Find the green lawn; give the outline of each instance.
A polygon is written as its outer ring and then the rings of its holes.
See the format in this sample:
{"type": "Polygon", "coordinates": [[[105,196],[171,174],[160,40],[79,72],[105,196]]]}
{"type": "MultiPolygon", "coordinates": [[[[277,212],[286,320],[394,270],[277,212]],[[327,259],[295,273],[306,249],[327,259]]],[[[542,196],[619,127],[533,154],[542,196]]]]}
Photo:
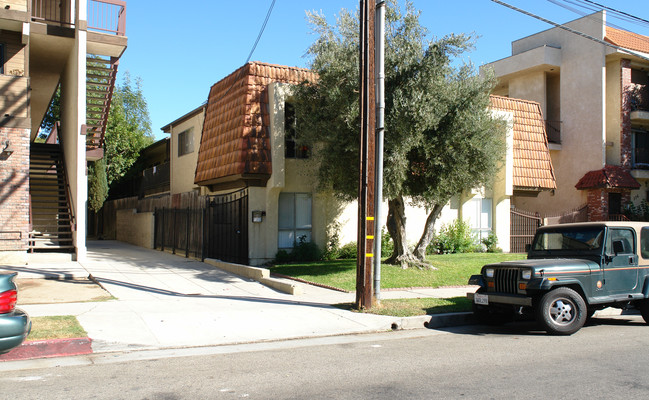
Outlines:
{"type": "MultiPolygon", "coordinates": [[[[472,303],[465,297],[456,297],[446,299],[434,298],[387,299],[381,300],[380,305],[360,312],[401,317],[405,317],[446,313],[461,312],[469,312],[472,308],[472,303]]],[[[334,305],[339,308],[356,311],[352,302],[334,305]]]]}
{"type": "MultiPolygon", "coordinates": [[[[431,255],[426,260],[438,270],[425,270],[414,268],[403,270],[397,266],[383,264],[381,268],[381,288],[432,287],[466,285],[470,275],[478,273],[483,265],[498,262],[525,258],[525,254],[491,253],[465,253],[459,254],[431,255]]],[[[354,292],[356,284],[356,260],[336,260],[318,262],[276,265],[270,268],[271,272],[289,276],[354,292]]]]}

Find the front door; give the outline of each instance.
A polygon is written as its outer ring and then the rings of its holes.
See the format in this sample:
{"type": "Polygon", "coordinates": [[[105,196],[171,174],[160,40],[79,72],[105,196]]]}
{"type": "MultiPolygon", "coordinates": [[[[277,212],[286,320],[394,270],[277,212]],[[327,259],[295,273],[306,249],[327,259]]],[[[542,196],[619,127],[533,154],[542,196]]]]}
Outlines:
{"type": "Polygon", "coordinates": [[[609,228],[606,242],[605,253],[609,262],[604,265],[604,290],[610,295],[632,292],[636,287],[638,279],[638,259],[635,247],[636,242],[633,230],[622,228],[609,228]]]}

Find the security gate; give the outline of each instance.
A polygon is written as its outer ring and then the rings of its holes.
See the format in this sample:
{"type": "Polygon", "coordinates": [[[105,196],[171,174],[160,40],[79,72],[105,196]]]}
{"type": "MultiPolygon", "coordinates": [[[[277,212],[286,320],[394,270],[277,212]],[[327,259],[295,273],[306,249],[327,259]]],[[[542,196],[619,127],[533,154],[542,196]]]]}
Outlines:
{"type": "Polygon", "coordinates": [[[162,250],[170,250],[175,254],[184,253],[186,257],[193,256],[203,259],[211,258],[229,262],[248,264],[248,193],[247,188],[236,192],[214,196],[205,196],[205,200],[196,208],[170,208],[155,209],[154,248],[162,250]]]}
{"type": "Polygon", "coordinates": [[[542,218],[536,213],[520,210],[512,208],[510,212],[510,253],[524,253],[526,245],[531,244],[537,230],[542,224],[542,218]]]}
{"type": "Polygon", "coordinates": [[[207,200],[206,214],[204,249],[204,258],[210,258],[242,264],[248,264],[248,189],[243,189],[236,192],[215,196],[209,196],[207,200]]]}

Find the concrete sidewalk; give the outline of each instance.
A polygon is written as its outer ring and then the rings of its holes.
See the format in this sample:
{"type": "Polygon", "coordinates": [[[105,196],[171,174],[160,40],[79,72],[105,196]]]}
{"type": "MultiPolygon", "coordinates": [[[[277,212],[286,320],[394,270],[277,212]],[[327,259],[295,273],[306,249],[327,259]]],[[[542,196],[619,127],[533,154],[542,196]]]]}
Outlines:
{"type": "MultiPolygon", "coordinates": [[[[88,246],[88,260],[82,263],[70,262],[48,262],[47,256],[32,260],[29,266],[17,266],[6,268],[19,271],[19,278],[57,277],[62,278],[85,278],[90,275],[118,300],[102,302],[31,305],[20,306],[32,316],[63,315],[75,315],[92,340],[93,352],[104,352],[146,349],[159,349],[192,346],[206,346],[383,331],[399,328],[421,327],[431,318],[402,318],[350,312],[329,306],[336,303],[353,302],[355,295],[290,281],[290,285],[301,285],[298,295],[285,294],[252,280],[228,273],[202,262],[154,250],[150,250],[115,241],[89,241],[88,246]]],[[[382,292],[382,298],[415,297],[450,297],[463,296],[473,288],[420,289],[382,292]]]]}

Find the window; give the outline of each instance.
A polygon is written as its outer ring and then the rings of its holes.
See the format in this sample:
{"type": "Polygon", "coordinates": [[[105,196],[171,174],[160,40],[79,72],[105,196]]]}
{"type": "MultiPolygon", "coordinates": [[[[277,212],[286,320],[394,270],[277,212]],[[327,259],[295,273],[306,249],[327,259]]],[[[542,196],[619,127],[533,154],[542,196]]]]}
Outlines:
{"type": "Polygon", "coordinates": [[[487,237],[491,231],[492,227],[492,199],[482,198],[474,198],[469,201],[465,207],[465,213],[466,217],[469,221],[472,231],[478,242],[487,237]]]}
{"type": "Polygon", "coordinates": [[[614,254],[613,242],[618,241],[622,242],[622,248],[623,246],[622,254],[635,254],[635,243],[633,231],[626,229],[610,229],[607,237],[606,248],[606,253],[610,254],[614,254]]]}
{"type": "Polygon", "coordinates": [[[633,163],[634,167],[649,168],[649,132],[643,129],[639,128],[633,128],[632,131],[633,163]]]}
{"type": "Polygon", "coordinates": [[[296,143],[296,118],[295,109],[292,104],[287,102],[285,105],[285,158],[298,158],[303,159],[309,157],[309,148],[306,146],[301,146],[296,143]]]}
{"type": "Polygon", "coordinates": [[[5,55],[5,48],[4,44],[0,43],[0,74],[4,74],[5,55]]]}
{"type": "Polygon", "coordinates": [[[645,227],[641,229],[641,254],[643,258],[648,259],[649,259],[649,228],[645,227]]]}
{"type": "Polygon", "coordinates": [[[293,248],[295,244],[301,241],[311,242],[311,211],[312,201],[311,194],[307,193],[280,193],[279,199],[278,212],[278,248],[283,249],[289,249],[293,248]]]}
{"type": "Polygon", "coordinates": [[[193,135],[193,127],[181,132],[178,136],[178,157],[194,152],[193,135]]]}

